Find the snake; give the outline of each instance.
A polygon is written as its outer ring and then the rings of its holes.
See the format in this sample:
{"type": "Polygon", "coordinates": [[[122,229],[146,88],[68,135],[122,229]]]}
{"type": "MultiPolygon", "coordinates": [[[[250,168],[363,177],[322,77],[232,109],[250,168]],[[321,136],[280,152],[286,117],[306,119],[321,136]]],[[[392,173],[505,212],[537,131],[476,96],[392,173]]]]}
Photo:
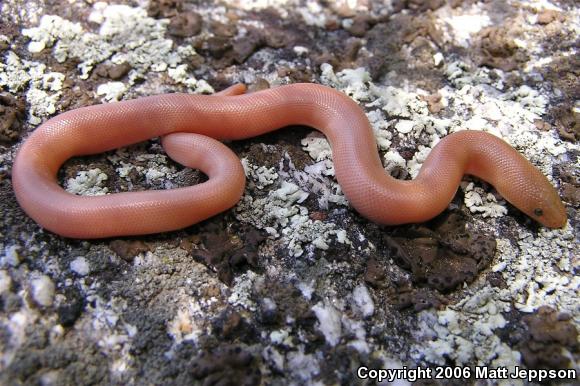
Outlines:
{"type": "Polygon", "coordinates": [[[42,227],[64,237],[88,239],[150,234],[177,230],[205,220],[236,205],[244,193],[245,175],[239,157],[222,142],[247,139],[293,125],[307,126],[322,132],[330,143],[336,178],[350,205],[361,215],[378,224],[393,225],[425,222],[443,212],[453,199],[464,175],[472,175],[490,183],[505,200],[545,227],[556,228],[565,226],[567,219],[565,208],[556,190],[545,175],[516,150],[497,136],[483,131],[459,130],[444,137],[430,152],[416,177],[411,180],[396,179],[386,172],[382,164],[371,125],[363,109],[347,95],[330,87],[312,83],[296,83],[248,93],[245,84],[236,84],[214,95],[172,93],[82,107],[64,112],[46,121],[33,131],[19,148],[13,164],[12,179],[16,199],[26,214],[42,227]],[[207,181],[196,185],[163,190],[131,191],[95,196],[79,196],[65,191],[58,183],[57,174],[64,162],[73,157],[100,153],[148,140],[160,136],[162,145],[170,158],[188,167],[198,169],[208,176],[207,181]]]}

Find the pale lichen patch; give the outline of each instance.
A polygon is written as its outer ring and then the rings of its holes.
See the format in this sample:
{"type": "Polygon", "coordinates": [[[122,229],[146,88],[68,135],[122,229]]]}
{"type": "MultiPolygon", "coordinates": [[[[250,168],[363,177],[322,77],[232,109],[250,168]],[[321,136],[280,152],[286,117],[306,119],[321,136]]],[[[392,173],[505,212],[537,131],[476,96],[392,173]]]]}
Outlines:
{"type": "Polygon", "coordinates": [[[129,84],[133,85],[136,81],[147,76],[148,72],[166,72],[178,82],[182,82],[191,87],[200,87],[196,91],[207,91],[211,88],[204,82],[197,83],[193,77],[187,74],[182,66],[187,57],[196,54],[191,46],[175,47],[173,41],[165,38],[168,21],[164,19],[157,20],[149,17],[143,8],[123,5],[109,5],[103,2],[96,2],[94,6],[88,20],[99,25],[98,33],[85,31],[80,23],[74,23],[55,15],[43,15],[38,26],[23,30],[23,34],[31,39],[28,47],[30,52],[40,52],[48,48],[52,49],[52,55],[61,63],[72,58],[80,60],[78,66],[80,79],[86,79],[97,64],[108,61],[114,64],[128,63],[132,68],[128,76],[129,84]]]}
{"type": "Polygon", "coordinates": [[[108,193],[108,188],[103,186],[104,181],[108,180],[108,175],[104,173],[98,168],[97,168],[86,171],[78,171],[76,178],[69,178],[65,187],[66,190],[70,193],[79,195],[94,196],[104,195],[108,193]]]}
{"type": "Polygon", "coordinates": [[[41,63],[24,60],[20,58],[13,51],[8,51],[5,55],[5,61],[0,61],[0,86],[7,87],[10,92],[18,92],[27,89],[26,94],[26,98],[29,105],[29,115],[28,119],[31,124],[38,124],[41,122],[41,117],[45,117],[56,113],[56,105],[62,93],[63,83],[65,75],[61,73],[47,70],[47,66],[41,63]]]}
{"type": "Polygon", "coordinates": [[[342,325],[340,312],[333,305],[320,302],[312,308],[319,322],[318,327],[324,336],[327,343],[332,346],[336,346],[340,341],[342,334],[342,325]]]}
{"type": "Polygon", "coordinates": [[[465,195],[464,201],[466,206],[469,208],[472,213],[481,213],[483,217],[500,217],[507,214],[507,209],[505,206],[505,202],[503,205],[499,203],[495,195],[491,193],[486,193],[484,189],[480,187],[476,187],[473,182],[462,182],[461,187],[465,195]]]}
{"type": "MultiPolygon", "coordinates": [[[[286,244],[291,256],[301,256],[305,251],[305,246],[309,245],[314,248],[325,250],[329,248],[331,237],[334,236],[339,243],[349,244],[350,242],[344,233],[334,224],[311,219],[307,208],[301,204],[308,198],[309,194],[298,185],[289,180],[297,179],[308,186],[309,181],[308,172],[297,171],[289,158],[289,169],[285,170],[283,161],[277,173],[271,168],[254,167],[248,159],[243,162],[247,175],[251,180],[243,197],[236,207],[236,217],[240,220],[251,224],[260,229],[264,229],[273,238],[279,238],[286,244]],[[255,198],[251,190],[260,190],[269,185],[276,185],[278,189],[269,191],[267,196],[262,198],[255,198]]],[[[324,189],[324,184],[318,184],[319,190],[324,189]]],[[[332,200],[334,196],[330,194],[327,199],[332,200]]]]}

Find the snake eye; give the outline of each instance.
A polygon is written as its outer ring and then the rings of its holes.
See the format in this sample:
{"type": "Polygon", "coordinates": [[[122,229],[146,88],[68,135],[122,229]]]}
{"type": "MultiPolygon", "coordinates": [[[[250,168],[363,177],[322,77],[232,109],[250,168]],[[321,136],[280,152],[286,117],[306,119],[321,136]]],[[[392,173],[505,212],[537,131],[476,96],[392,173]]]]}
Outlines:
{"type": "Polygon", "coordinates": [[[534,209],[534,214],[539,217],[543,215],[543,210],[539,208],[535,208],[537,209],[534,209]]]}

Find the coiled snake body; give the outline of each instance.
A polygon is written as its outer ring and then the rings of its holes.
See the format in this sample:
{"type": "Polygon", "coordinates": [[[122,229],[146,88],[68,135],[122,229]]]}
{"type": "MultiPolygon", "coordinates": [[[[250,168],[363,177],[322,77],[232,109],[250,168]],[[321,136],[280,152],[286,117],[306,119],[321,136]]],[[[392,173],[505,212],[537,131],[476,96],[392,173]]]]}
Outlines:
{"type": "Polygon", "coordinates": [[[392,225],[427,221],[443,211],[452,199],[464,174],[471,174],[491,183],[504,198],[532,218],[549,227],[560,227],[566,224],[566,213],[558,194],[543,174],[508,144],[493,135],[477,131],[461,131],[445,137],[431,152],[416,178],[411,181],[396,180],[384,172],[369,122],[361,108],[346,95],[327,87],[314,84],[294,84],[244,95],[245,85],[235,85],[213,96],[167,94],[81,108],[60,114],[40,126],[24,143],[18,153],[13,168],[13,186],[18,201],[27,214],[43,227],[62,236],[78,238],[98,238],[114,236],[148,234],[179,229],[206,219],[235,205],[243,193],[245,182],[244,171],[237,156],[217,140],[235,140],[253,137],[291,125],[307,125],[322,131],[331,143],[337,180],[352,206],[362,215],[375,222],[392,225]],[[119,193],[102,196],[83,197],[69,194],[58,185],[56,175],[62,164],[73,156],[99,153],[149,139],[162,135],[162,144],[171,158],[187,166],[200,169],[210,178],[207,182],[195,186],[169,190],[119,193]]]}

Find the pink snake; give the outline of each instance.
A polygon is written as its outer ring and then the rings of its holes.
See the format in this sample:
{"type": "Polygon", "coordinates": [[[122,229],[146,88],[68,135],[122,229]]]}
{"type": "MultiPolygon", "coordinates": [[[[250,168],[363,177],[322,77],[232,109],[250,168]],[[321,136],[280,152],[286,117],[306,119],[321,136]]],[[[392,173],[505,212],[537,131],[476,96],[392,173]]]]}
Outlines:
{"type": "Polygon", "coordinates": [[[47,121],[33,132],[19,150],[13,168],[13,185],[17,200],[26,213],[44,228],[63,236],[77,238],[99,238],[115,236],[148,234],[176,230],[204,220],[235,205],[244,191],[245,181],[244,171],[237,156],[218,140],[236,140],[254,137],[291,125],[304,125],[318,129],[327,137],[332,147],[336,177],[351,205],[362,215],[375,222],[389,225],[424,222],[444,211],[452,199],[464,174],[474,175],[492,184],[505,199],[535,220],[548,227],[563,227],[567,221],[565,209],[556,191],[544,175],[507,143],[488,133],[477,131],[462,131],[447,136],[433,149],[414,180],[395,180],[383,170],[370,124],[361,108],[346,95],[327,87],[314,84],[294,84],[247,94],[245,86],[237,84],[213,96],[167,94],[81,108],[63,113],[47,121]],[[169,190],[118,193],[102,196],[78,196],[65,192],[57,183],[57,173],[62,164],[71,157],[99,153],[160,136],[168,155],[181,164],[202,170],[209,178],[207,182],[194,186],[169,190]]]}

